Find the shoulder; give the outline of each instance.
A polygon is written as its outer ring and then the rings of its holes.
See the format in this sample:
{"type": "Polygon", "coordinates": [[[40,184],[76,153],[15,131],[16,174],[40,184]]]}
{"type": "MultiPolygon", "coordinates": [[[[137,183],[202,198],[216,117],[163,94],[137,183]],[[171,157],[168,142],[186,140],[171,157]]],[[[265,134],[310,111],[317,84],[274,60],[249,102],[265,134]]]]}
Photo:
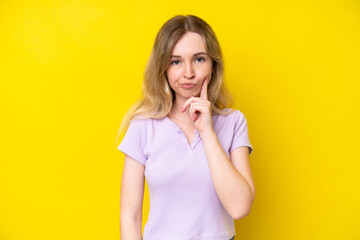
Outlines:
{"type": "Polygon", "coordinates": [[[144,118],[137,116],[131,119],[128,127],[126,132],[135,132],[144,133],[147,128],[148,130],[148,127],[150,123],[151,119],[147,118],[144,118]]]}
{"type": "Polygon", "coordinates": [[[125,135],[124,139],[128,139],[127,140],[131,139],[131,141],[141,145],[143,149],[144,148],[152,137],[153,130],[152,119],[150,118],[143,118],[137,116],[130,120],[130,123],[125,135]]]}
{"type": "Polygon", "coordinates": [[[144,117],[140,116],[136,116],[131,120],[129,125],[129,129],[134,129],[134,130],[139,132],[143,135],[147,135],[151,137],[155,133],[155,129],[158,131],[164,128],[165,118],[159,118],[159,119],[144,117]]]}
{"type": "Polygon", "coordinates": [[[130,120],[130,127],[131,125],[138,126],[145,126],[151,123],[152,119],[150,118],[145,117],[141,115],[137,116],[136,116],[130,120]]]}
{"type": "Polygon", "coordinates": [[[245,117],[244,113],[243,113],[239,110],[230,108],[227,108],[223,109],[221,114],[214,114],[214,116],[212,116],[220,121],[238,121],[244,119],[245,117]]]}

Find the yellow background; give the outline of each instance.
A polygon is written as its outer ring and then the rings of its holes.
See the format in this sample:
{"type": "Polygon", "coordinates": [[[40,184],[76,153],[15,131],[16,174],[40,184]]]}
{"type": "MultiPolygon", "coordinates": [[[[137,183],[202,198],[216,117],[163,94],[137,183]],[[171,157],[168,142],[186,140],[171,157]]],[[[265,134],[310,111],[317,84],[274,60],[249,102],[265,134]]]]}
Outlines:
{"type": "MultiPolygon", "coordinates": [[[[236,239],[342,239],[351,240],[360,239],[360,186],[359,127],[360,5],[358,1],[343,0],[305,1],[112,1],[39,1],[1,0],[0,5],[0,73],[1,125],[0,178],[0,239],[8,240],[79,239],[119,239],[119,197],[123,155],[116,149],[115,140],[122,117],[140,93],[143,70],[150,53],[156,33],[165,21],[176,14],[194,14],[200,16],[212,26],[223,48],[226,72],[226,82],[235,98],[234,108],[241,110],[247,117],[250,137],[254,150],[250,158],[257,194],[251,213],[246,218],[236,221],[236,239]]],[[[144,224],[149,210],[147,188],[144,203],[144,224]]]]}

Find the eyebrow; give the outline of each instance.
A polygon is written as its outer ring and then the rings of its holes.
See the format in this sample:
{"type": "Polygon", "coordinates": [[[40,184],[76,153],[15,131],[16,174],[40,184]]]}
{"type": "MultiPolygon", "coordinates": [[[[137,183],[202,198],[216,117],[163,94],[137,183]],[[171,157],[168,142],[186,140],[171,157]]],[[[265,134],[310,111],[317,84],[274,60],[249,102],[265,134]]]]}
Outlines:
{"type": "MultiPolygon", "coordinates": [[[[200,52],[195,54],[192,56],[204,55],[208,55],[208,54],[204,52],[200,52]]],[[[181,58],[181,56],[175,55],[170,56],[173,58],[181,58]]]]}

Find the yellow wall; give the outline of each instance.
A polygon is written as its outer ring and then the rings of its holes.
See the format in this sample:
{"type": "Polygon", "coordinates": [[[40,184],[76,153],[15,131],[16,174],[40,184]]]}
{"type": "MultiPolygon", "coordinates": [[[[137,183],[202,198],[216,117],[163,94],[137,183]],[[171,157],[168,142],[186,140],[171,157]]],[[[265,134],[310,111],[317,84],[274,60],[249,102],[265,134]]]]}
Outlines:
{"type": "MultiPolygon", "coordinates": [[[[287,239],[360,239],[360,188],[359,125],[360,5],[358,1],[337,0],[323,1],[189,1],[36,1],[0,0],[0,97],[1,101],[0,202],[0,239],[6,240],[119,239],[119,197],[123,155],[116,149],[115,140],[120,122],[126,111],[139,96],[143,71],[157,31],[165,21],[176,14],[195,14],[205,19],[216,31],[224,52],[227,83],[236,101],[235,107],[244,113],[248,120],[250,139],[255,149],[250,158],[257,191],[256,199],[250,215],[236,222],[236,239],[287,239]]],[[[147,190],[144,205],[144,221],[149,211],[147,190]]]]}

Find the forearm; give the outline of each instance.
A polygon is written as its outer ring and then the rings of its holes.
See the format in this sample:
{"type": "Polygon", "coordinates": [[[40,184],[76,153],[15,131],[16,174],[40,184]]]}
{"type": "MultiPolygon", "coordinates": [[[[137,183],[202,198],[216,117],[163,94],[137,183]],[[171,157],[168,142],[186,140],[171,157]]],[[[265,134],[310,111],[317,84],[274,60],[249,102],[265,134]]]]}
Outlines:
{"type": "Polygon", "coordinates": [[[141,240],[142,219],[140,218],[121,217],[120,222],[120,239],[123,240],[141,240]]]}
{"type": "Polygon", "coordinates": [[[249,184],[239,171],[234,167],[221,146],[215,133],[213,131],[202,136],[205,151],[214,187],[223,206],[234,219],[239,219],[247,215],[250,210],[252,203],[254,199],[254,195],[249,184]]]}

